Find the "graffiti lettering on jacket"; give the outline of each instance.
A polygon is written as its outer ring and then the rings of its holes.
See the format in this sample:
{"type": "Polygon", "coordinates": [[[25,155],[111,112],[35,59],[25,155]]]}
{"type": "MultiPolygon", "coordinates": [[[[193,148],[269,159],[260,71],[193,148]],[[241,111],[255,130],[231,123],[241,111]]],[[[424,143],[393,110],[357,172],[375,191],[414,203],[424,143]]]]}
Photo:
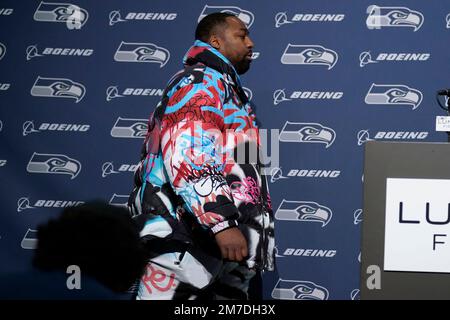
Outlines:
{"type": "Polygon", "coordinates": [[[232,183],[230,187],[231,187],[233,197],[237,200],[243,201],[245,203],[250,203],[255,204],[260,203],[260,190],[256,181],[251,177],[249,176],[241,181],[237,181],[232,183]]]}
{"type": "Polygon", "coordinates": [[[174,272],[168,275],[162,270],[158,269],[151,265],[147,265],[146,271],[141,280],[147,290],[150,294],[153,292],[152,289],[162,292],[168,291],[174,284],[175,276],[174,272]]]}

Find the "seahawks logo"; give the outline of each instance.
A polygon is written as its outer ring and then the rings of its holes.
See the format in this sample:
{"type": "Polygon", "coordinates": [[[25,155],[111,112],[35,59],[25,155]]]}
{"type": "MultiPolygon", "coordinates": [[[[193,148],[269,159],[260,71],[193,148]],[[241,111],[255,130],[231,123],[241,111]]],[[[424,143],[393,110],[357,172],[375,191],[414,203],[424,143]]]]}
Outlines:
{"type": "Polygon", "coordinates": [[[143,138],[146,136],[148,128],[147,119],[131,119],[123,118],[119,117],[116,121],[111,131],[111,136],[117,138],[143,138]]]}
{"type": "Polygon", "coordinates": [[[170,59],[170,53],[167,49],[157,46],[152,43],[133,43],[121,42],[114,56],[114,60],[118,62],[131,62],[152,63],[156,63],[160,64],[160,68],[164,67],[170,59]]]}
{"type": "Polygon", "coordinates": [[[71,179],[75,179],[81,171],[81,163],[77,160],[68,157],[68,156],[61,154],[43,154],[34,152],[27,166],[27,171],[30,173],[58,174],[70,175],[71,179]]]}
{"type": "Polygon", "coordinates": [[[316,284],[314,282],[308,281],[289,280],[279,279],[279,280],[272,291],[272,298],[276,299],[285,300],[328,300],[329,294],[328,290],[324,287],[316,284]]]}
{"type": "Polygon", "coordinates": [[[335,51],[331,50],[319,45],[298,45],[288,44],[281,58],[281,62],[284,64],[307,65],[321,65],[326,66],[328,70],[332,69],[335,65],[338,59],[338,55],[335,51]]]}
{"type": "Polygon", "coordinates": [[[385,27],[406,27],[413,28],[414,32],[420,29],[424,21],[424,17],[423,14],[417,11],[413,11],[406,7],[382,7],[374,5],[369,6],[367,10],[368,14],[366,21],[367,28],[372,29],[379,29],[385,27]]]}
{"type": "Polygon", "coordinates": [[[54,22],[65,23],[67,28],[70,30],[81,29],[86,23],[89,17],[88,12],[84,9],[72,4],[68,3],[56,3],[44,2],[42,1],[39,5],[35,12],[33,17],[35,21],[46,22],[54,22]]]}
{"type": "Polygon", "coordinates": [[[375,105],[411,105],[413,110],[417,109],[421,102],[422,102],[423,96],[419,90],[411,88],[405,85],[377,84],[373,83],[370,88],[365,98],[365,103],[375,105]]]}
{"type": "Polygon", "coordinates": [[[286,122],[280,133],[279,137],[280,141],[285,142],[312,143],[318,143],[325,144],[327,148],[331,146],[336,138],[336,134],[334,130],[330,128],[323,126],[318,123],[298,123],[287,121],[286,122]]]}
{"type": "Polygon", "coordinates": [[[332,215],[331,209],[325,206],[320,205],[316,202],[304,201],[288,201],[283,199],[280,205],[275,214],[275,218],[278,220],[299,221],[308,222],[316,222],[320,223],[323,227],[327,225],[331,219],[332,215]]]}
{"type": "Polygon", "coordinates": [[[63,98],[74,99],[76,103],[80,102],[83,98],[86,92],[85,86],[80,83],[78,83],[66,78],[49,78],[38,76],[31,90],[31,95],[38,97],[63,98]]]}

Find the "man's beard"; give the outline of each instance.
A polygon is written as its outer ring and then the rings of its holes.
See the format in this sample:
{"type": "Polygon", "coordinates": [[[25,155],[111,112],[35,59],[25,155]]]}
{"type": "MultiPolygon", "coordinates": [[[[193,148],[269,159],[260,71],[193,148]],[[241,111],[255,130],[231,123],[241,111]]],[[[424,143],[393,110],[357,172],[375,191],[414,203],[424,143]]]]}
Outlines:
{"type": "Polygon", "coordinates": [[[244,59],[240,61],[234,66],[236,70],[236,72],[240,75],[244,74],[245,73],[249,70],[251,62],[252,61],[245,58],[244,59]]]}

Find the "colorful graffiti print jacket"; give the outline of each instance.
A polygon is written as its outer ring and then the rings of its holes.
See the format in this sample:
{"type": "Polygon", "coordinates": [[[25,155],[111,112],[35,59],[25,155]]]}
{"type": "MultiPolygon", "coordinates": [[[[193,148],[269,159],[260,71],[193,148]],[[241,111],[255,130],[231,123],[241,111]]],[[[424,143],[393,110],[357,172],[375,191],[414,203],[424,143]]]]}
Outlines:
{"type": "Polygon", "coordinates": [[[260,140],[256,120],[234,67],[222,54],[204,42],[196,41],[183,58],[185,68],[172,77],[149,121],[149,127],[142,150],[141,161],[135,174],[134,187],[129,199],[129,206],[132,213],[142,224],[141,237],[147,241],[164,239],[188,244],[199,231],[208,234],[210,241],[214,241],[214,234],[231,227],[238,227],[247,239],[249,252],[247,267],[263,270],[274,270],[274,230],[273,215],[265,176],[261,174],[261,165],[259,159],[260,140]]]}

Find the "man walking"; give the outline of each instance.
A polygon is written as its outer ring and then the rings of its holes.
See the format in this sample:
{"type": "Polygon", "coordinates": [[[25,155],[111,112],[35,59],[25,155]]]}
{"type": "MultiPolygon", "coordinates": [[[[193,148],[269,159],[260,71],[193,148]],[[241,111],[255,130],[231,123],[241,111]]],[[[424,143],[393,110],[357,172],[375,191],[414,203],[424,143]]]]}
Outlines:
{"type": "Polygon", "coordinates": [[[241,85],[239,75],[245,73],[251,65],[253,44],[246,27],[236,16],[226,13],[213,13],[203,18],[197,26],[194,45],[189,49],[183,60],[185,68],[172,77],[149,121],[149,129],[142,149],[141,160],[135,175],[135,184],[129,199],[130,210],[141,226],[141,237],[150,255],[146,271],[139,284],[137,299],[186,299],[205,298],[228,299],[247,299],[248,283],[258,270],[274,270],[274,247],[273,216],[265,176],[261,174],[259,155],[260,142],[256,120],[241,85]]]}

